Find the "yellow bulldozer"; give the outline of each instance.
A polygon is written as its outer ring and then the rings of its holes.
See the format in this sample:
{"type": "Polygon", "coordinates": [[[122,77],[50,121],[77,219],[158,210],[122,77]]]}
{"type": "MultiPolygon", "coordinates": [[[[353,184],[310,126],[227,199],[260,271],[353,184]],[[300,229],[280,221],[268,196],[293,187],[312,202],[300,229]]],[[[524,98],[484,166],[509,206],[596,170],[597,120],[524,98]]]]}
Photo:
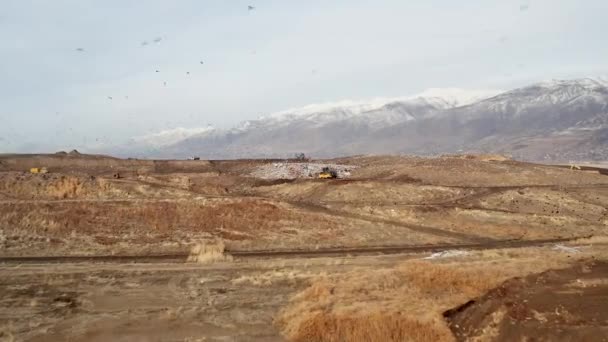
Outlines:
{"type": "Polygon", "coordinates": [[[30,173],[35,174],[44,174],[48,173],[48,169],[45,167],[37,167],[33,168],[30,168],[30,173]]]}
{"type": "Polygon", "coordinates": [[[319,173],[318,178],[323,179],[332,179],[337,178],[337,172],[334,170],[328,167],[323,167],[322,171],[319,173]]]}

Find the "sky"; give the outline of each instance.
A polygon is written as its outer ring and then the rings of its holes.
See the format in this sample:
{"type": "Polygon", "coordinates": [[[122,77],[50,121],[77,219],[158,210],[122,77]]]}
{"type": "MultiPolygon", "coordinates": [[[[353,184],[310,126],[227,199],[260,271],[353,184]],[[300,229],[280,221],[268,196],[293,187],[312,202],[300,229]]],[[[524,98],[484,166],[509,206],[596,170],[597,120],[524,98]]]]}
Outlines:
{"type": "Polygon", "coordinates": [[[404,96],[419,93],[428,88],[508,89],[548,79],[564,79],[608,75],[608,46],[606,42],[608,1],[604,0],[427,0],[413,1],[391,0],[365,1],[195,0],[115,0],[93,1],[69,0],[2,0],[0,9],[0,152],[37,152],[123,142],[135,137],[175,128],[230,127],[241,121],[284,110],[316,103],[404,96]]]}

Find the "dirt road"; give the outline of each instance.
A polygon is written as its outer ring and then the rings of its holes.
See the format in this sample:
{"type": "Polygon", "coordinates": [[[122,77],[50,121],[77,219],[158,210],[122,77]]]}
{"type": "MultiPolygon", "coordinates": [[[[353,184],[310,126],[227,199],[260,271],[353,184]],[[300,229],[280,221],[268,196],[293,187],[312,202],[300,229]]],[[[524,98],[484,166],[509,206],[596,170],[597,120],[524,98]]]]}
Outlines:
{"type": "MultiPolygon", "coordinates": [[[[443,244],[413,246],[409,245],[401,246],[372,246],[361,248],[326,248],[311,250],[256,250],[250,251],[226,250],[225,253],[237,259],[259,258],[263,259],[276,258],[306,258],[337,257],[367,255],[405,254],[438,252],[454,250],[476,250],[510,248],[539,247],[552,244],[573,241],[590,237],[591,236],[567,238],[534,240],[516,240],[494,241],[482,243],[441,245],[443,244]]],[[[190,252],[172,254],[124,255],[88,255],[42,256],[0,257],[0,264],[8,265],[13,264],[79,263],[186,263],[190,252]]]]}

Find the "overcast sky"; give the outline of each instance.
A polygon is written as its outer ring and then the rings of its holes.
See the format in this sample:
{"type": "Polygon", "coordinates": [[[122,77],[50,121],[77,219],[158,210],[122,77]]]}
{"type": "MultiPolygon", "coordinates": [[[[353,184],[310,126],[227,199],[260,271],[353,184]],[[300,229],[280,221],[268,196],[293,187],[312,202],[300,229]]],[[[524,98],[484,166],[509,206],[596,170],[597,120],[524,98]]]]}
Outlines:
{"type": "Polygon", "coordinates": [[[511,0],[326,1],[154,0],[53,1],[3,0],[0,6],[0,152],[21,151],[124,141],[131,137],[178,127],[228,127],[242,120],[255,118],[261,115],[313,103],[411,95],[430,87],[494,88],[507,89],[550,78],[573,78],[608,74],[608,47],[606,43],[608,0],[511,0]]]}

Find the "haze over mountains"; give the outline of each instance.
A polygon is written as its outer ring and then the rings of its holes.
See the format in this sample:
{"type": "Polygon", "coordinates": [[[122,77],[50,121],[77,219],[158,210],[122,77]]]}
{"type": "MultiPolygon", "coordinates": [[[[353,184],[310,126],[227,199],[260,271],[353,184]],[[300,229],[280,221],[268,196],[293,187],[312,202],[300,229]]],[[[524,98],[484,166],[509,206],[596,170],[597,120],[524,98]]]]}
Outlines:
{"type": "Polygon", "coordinates": [[[170,130],[142,137],[134,138],[128,146],[114,147],[107,152],[124,156],[137,156],[163,158],[181,158],[192,156],[212,159],[266,157],[289,157],[298,152],[303,152],[314,157],[329,157],[358,154],[397,154],[401,153],[427,155],[466,152],[486,152],[510,154],[519,159],[540,161],[605,160],[608,155],[608,82],[603,78],[601,79],[554,80],[504,92],[494,91],[467,91],[456,89],[433,89],[414,97],[357,102],[346,101],[333,104],[313,105],[264,116],[256,120],[245,121],[233,128],[225,130],[209,127],[170,130]]]}

